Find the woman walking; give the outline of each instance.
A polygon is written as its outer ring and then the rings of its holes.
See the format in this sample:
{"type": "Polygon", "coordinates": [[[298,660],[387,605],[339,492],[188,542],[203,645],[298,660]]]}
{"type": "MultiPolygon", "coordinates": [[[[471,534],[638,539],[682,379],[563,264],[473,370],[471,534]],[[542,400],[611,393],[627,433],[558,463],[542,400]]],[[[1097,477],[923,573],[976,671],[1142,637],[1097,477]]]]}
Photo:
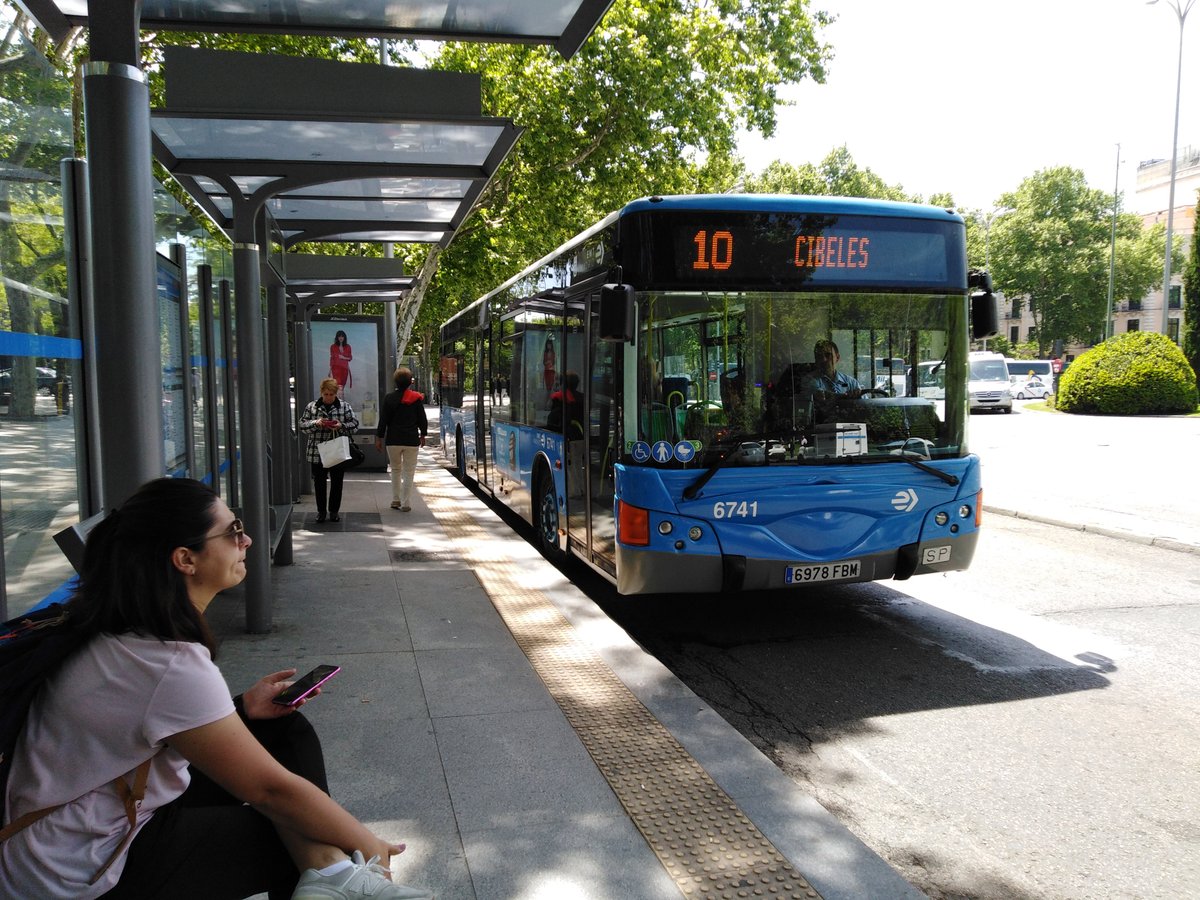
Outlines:
{"type": "Polygon", "coordinates": [[[329,482],[328,517],[330,522],[338,522],[343,489],[344,469],[341,465],[327,470],[321,462],[319,444],[342,435],[351,435],[358,430],[360,424],[348,402],[338,397],[338,384],[333,378],[326,378],[320,384],[320,398],[307,404],[298,425],[300,430],[308,433],[307,458],[311,465],[318,523],[326,521],[326,483],[329,482]]]}
{"type": "Polygon", "coordinates": [[[392,490],[392,509],[411,511],[411,496],[419,448],[425,445],[428,426],[423,394],[411,389],[413,374],[407,367],[401,366],[394,373],[395,390],[385,396],[379,425],[376,432],[376,449],[381,450],[386,443],[390,466],[392,490]]]}

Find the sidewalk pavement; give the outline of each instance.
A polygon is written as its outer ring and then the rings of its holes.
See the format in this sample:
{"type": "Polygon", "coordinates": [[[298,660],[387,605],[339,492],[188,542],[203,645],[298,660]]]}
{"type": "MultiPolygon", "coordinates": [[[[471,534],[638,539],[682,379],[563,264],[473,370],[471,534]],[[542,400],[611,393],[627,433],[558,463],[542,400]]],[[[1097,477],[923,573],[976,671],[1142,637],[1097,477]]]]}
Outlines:
{"type": "MultiPolygon", "coordinates": [[[[234,591],[212,604],[208,616],[222,642],[218,661],[234,693],[268,673],[294,665],[301,673],[322,662],[344,668],[305,709],[323,738],[333,797],[380,834],[408,845],[393,865],[396,881],[431,888],[440,900],[664,898],[755,895],[745,891],[715,894],[677,868],[672,873],[635,825],[634,804],[625,807],[568,718],[486,592],[488,559],[512,569],[524,592],[538,595],[532,616],[562,615],[573,639],[620,681],[776,850],[826,900],[917,898],[921,895],[626,634],[444,468],[437,448],[422,453],[412,512],[391,511],[390,476],[382,472],[353,471],[346,479],[341,522],[317,525],[310,497],[295,509],[294,566],[273,568],[273,631],[262,636],[244,633],[244,604],[234,591]],[[469,518],[470,527],[449,534],[445,509],[469,518]]],[[[713,838],[700,814],[664,823],[683,835],[678,852],[702,855],[713,838]]],[[[768,896],[818,896],[806,891],[768,896]]]]}

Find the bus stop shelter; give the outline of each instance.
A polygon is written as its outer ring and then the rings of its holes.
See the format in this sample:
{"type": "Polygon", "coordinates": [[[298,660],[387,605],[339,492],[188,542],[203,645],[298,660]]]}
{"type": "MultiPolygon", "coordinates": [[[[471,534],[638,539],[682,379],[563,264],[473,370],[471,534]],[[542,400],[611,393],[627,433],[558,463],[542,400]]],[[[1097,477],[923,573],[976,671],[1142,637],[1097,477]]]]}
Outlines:
{"type": "MultiPolygon", "coordinates": [[[[268,422],[267,387],[286,392],[286,271],[267,278],[266,314],[261,299],[273,235],[286,247],[303,240],[425,241],[447,245],[482,189],[519,136],[511,122],[480,116],[478,81],[466,75],[251,54],[225,54],[219,66],[203,51],[173,50],[166,61],[167,107],[152,112],[138,44],[141,28],[554,44],[565,57],[573,54],[599,22],[612,0],[535,0],[498,6],[485,0],[348,4],[320,2],[284,8],[223,0],[177,3],[166,0],[18,0],[50,38],[61,41],[77,26],[89,28],[90,58],[83,68],[83,104],[87,139],[86,196],[79,198],[87,232],[74,247],[90,264],[78,267],[82,289],[95,299],[83,346],[96,349],[82,401],[97,406],[99,397],[121,394],[128,413],[117,426],[92,415],[87,420],[91,487],[84,515],[118,505],[143,482],[162,475],[161,352],[158,317],[151,157],[156,156],[232,237],[236,304],[241,512],[249,531],[269,534],[275,493],[268,482],[268,422]],[[371,83],[387,90],[362,90],[371,83]]],[[[265,632],[271,628],[270,540],[253,545],[247,559],[248,629],[265,632]]]]}

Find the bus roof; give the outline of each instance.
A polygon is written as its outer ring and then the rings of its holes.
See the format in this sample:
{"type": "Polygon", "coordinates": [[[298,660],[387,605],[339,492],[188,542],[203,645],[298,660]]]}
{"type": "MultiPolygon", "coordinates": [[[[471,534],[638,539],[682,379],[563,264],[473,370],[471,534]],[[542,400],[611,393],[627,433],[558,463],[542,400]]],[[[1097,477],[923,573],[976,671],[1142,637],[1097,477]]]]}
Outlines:
{"type": "Polygon", "coordinates": [[[703,210],[763,212],[779,211],[784,212],[809,211],[830,213],[915,218],[963,222],[962,217],[952,210],[931,205],[866,198],[781,194],[709,194],[705,195],[677,195],[644,197],[630,202],[620,210],[620,215],[651,210],[703,210]]]}
{"type": "Polygon", "coordinates": [[[685,211],[705,210],[716,211],[826,213],[848,215],[865,215],[956,222],[962,224],[964,219],[952,210],[930,205],[868,198],[857,198],[817,195],[775,194],[698,194],[643,197],[630,202],[527,266],[498,287],[464,307],[442,324],[448,324],[468,314],[478,315],[478,307],[572,247],[580,244],[624,216],[641,212],[670,210],[685,211]]]}

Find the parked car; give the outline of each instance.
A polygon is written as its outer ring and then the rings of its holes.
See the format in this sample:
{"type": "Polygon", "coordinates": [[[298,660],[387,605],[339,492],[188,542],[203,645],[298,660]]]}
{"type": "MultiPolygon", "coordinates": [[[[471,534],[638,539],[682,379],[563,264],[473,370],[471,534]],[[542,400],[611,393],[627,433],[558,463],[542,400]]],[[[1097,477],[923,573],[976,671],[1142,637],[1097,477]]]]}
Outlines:
{"type": "MultiPolygon", "coordinates": [[[[38,366],[36,370],[36,380],[38,393],[53,395],[58,379],[57,371],[51,368],[38,366]]],[[[12,390],[12,369],[1,369],[0,374],[0,405],[7,405],[10,401],[12,390]]],[[[64,375],[64,383],[69,391],[70,378],[64,375]]]]}
{"type": "Polygon", "coordinates": [[[1025,381],[1014,383],[1011,389],[1016,399],[1045,398],[1053,393],[1051,386],[1036,376],[1025,381]]]}

